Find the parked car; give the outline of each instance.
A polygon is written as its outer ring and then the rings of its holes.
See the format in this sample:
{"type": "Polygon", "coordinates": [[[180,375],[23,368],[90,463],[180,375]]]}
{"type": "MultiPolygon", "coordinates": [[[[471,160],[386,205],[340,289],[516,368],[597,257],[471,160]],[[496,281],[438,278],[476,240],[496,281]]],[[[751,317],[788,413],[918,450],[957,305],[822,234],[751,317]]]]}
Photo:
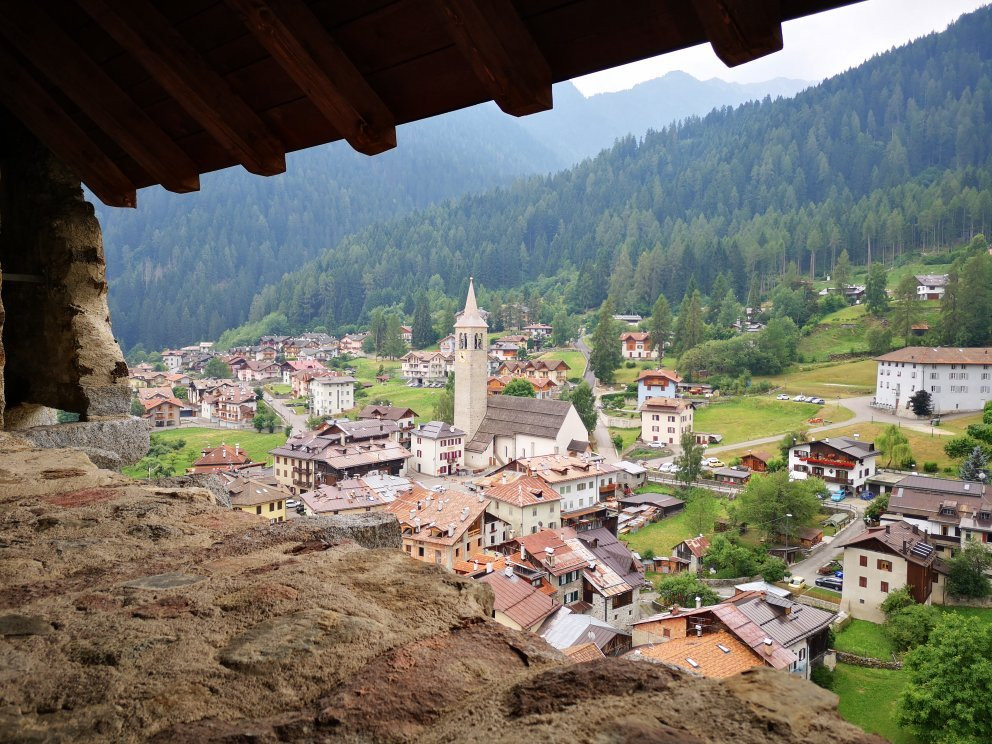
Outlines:
{"type": "Polygon", "coordinates": [[[294,499],[287,499],[285,503],[286,507],[290,509],[295,509],[300,506],[300,502],[294,499]]]}
{"type": "Polygon", "coordinates": [[[841,592],[843,585],[843,581],[833,576],[816,578],[815,583],[816,586],[834,591],[841,592]]]}
{"type": "Polygon", "coordinates": [[[657,441],[653,441],[647,444],[651,448],[655,448],[660,449],[664,447],[664,443],[657,441]]]}
{"type": "Polygon", "coordinates": [[[818,398],[811,398],[807,401],[818,405],[825,405],[825,400],[817,397],[818,398]]]}
{"type": "Polygon", "coordinates": [[[826,576],[833,575],[838,569],[840,565],[839,561],[833,560],[817,569],[817,573],[822,576],[826,576]]]}
{"type": "Polygon", "coordinates": [[[843,501],[846,497],[846,493],[842,490],[837,490],[831,494],[830,499],[833,502],[838,502],[843,501]]]}
{"type": "Polygon", "coordinates": [[[788,394],[780,394],[777,396],[777,400],[781,400],[788,401],[790,398],[788,394]]]}
{"type": "Polygon", "coordinates": [[[706,459],[706,464],[711,468],[724,467],[724,463],[718,458],[714,457],[710,457],[706,459]]]}
{"type": "Polygon", "coordinates": [[[805,587],[806,583],[804,578],[800,576],[791,576],[787,585],[791,588],[795,589],[799,589],[805,587]]]}
{"type": "Polygon", "coordinates": [[[807,401],[805,396],[800,394],[800,395],[795,396],[792,400],[795,402],[803,402],[807,401]]]}

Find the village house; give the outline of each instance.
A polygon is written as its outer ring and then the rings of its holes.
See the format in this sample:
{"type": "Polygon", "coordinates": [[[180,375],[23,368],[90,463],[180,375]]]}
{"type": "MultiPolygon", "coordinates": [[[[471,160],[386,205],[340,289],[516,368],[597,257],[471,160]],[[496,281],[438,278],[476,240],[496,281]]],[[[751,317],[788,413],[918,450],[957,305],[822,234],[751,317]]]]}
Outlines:
{"type": "Polygon", "coordinates": [[[560,605],[573,605],[581,601],[583,585],[583,570],[588,567],[584,553],[573,551],[566,539],[574,538],[575,532],[567,527],[558,529],[543,529],[533,534],[519,536],[502,544],[499,549],[506,553],[507,559],[530,567],[546,576],[553,597],[560,605]]]}
{"type": "Polygon", "coordinates": [[[255,478],[236,477],[228,479],[226,487],[230,498],[232,508],[244,512],[268,519],[270,523],[277,523],[285,521],[286,515],[286,500],[291,498],[291,494],[280,484],[269,478],[255,478]]]}
{"type": "Polygon", "coordinates": [[[354,387],[357,380],[350,376],[341,375],[316,378],[310,381],[309,389],[310,397],[310,412],[312,416],[332,416],[354,407],[354,387]]]}
{"type": "Polygon", "coordinates": [[[815,527],[800,527],[791,529],[789,533],[783,532],[776,533],[775,541],[780,544],[787,546],[796,545],[807,550],[812,548],[821,543],[823,539],[823,530],[815,527]]]}
{"type": "Polygon", "coordinates": [[[453,355],[435,351],[409,351],[401,359],[401,377],[422,387],[427,383],[445,383],[449,374],[453,371],[454,361],[453,355]]]}
{"type": "Polygon", "coordinates": [[[464,460],[465,432],[444,422],[434,421],[418,425],[410,432],[410,446],[411,456],[407,463],[408,472],[435,476],[454,475],[463,468],[464,460]]]}
{"type": "Polygon", "coordinates": [[[213,400],[213,418],[223,424],[233,424],[237,425],[246,424],[252,420],[257,413],[257,397],[254,391],[241,388],[226,389],[213,400]]]}
{"type": "Polygon", "coordinates": [[[530,383],[535,393],[534,398],[543,400],[552,398],[553,393],[557,392],[559,388],[554,382],[546,378],[542,379],[533,377],[519,377],[506,375],[490,377],[487,382],[487,395],[501,395],[509,384],[516,379],[522,379],[530,383]]]}
{"type": "Polygon", "coordinates": [[[506,523],[510,531],[497,543],[519,536],[535,533],[544,528],[555,529],[560,523],[560,496],[542,478],[514,473],[512,478],[510,473],[504,472],[497,482],[485,489],[485,494],[491,503],[489,510],[491,514],[506,523]]]}
{"type": "Polygon", "coordinates": [[[521,346],[520,344],[502,339],[500,339],[493,342],[490,348],[490,353],[494,355],[503,361],[517,359],[521,346]]]}
{"type": "Polygon", "coordinates": [[[744,467],[753,472],[767,472],[768,468],[768,458],[752,452],[749,452],[740,458],[740,464],[744,467]]]}
{"type": "Polygon", "coordinates": [[[408,491],[397,494],[397,498],[386,507],[399,521],[404,551],[414,559],[442,566],[453,571],[454,564],[482,548],[485,515],[489,502],[480,494],[472,494],[451,488],[437,492],[428,490],[414,483],[408,491]]]}
{"type": "Polygon", "coordinates": [[[631,648],[631,634],[623,631],[603,620],[588,614],[582,614],[574,611],[567,607],[562,607],[546,620],[538,634],[549,644],[572,658],[596,658],[621,656],[631,648]],[[598,654],[585,653],[591,644],[598,654]]]}
{"type": "Polygon", "coordinates": [[[306,516],[318,516],[360,513],[378,511],[385,511],[394,498],[376,492],[361,479],[346,479],[333,484],[324,484],[312,490],[301,492],[299,498],[306,516]]]}
{"type": "Polygon", "coordinates": [[[881,519],[882,524],[904,521],[923,531],[940,556],[946,559],[951,557],[969,541],[976,541],[986,545],[992,544],[992,487],[982,483],[914,475],[901,477],[892,487],[887,508],[881,519]]]}
{"type": "Polygon", "coordinates": [[[340,373],[324,368],[319,369],[303,370],[294,372],[290,378],[291,391],[294,398],[310,398],[310,386],[314,380],[319,379],[340,376],[340,373]]]}
{"type": "Polygon", "coordinates": [[[852,617],[876,623],[883,623],[886,617],[879,607],[892,591],[907,585],[914,600],[922,604],[930,604],[932,590],[937,579],[935,565],[937,554],[925,531],[914,525],[904,521],[868,528],[842,544],[844,578],[840,609],[852,617]]]}
{"type": "Polygon", "coordinates": [[[794,602],[790,597],[762,591],[744,591],[719,604],[687,610],[677,609],[647,618],[633,626],[634,652],[628,656],[677,666],[690,673],[706,677],[725,677],[755,666],[769,666],[808,679],[812,669],[822,658],[828,648],[829,628],[837,613],[794,602]]]}
{"type": "Polygon", "coordinates": [[[570,369],[569,365],[562,360],[531,360],[523,361],[509,360],[501,363],[497,371],[497,376],[505,376],[543,379],[550,380],[556,387],[564,384],[567,380],[568,373],[570,369]]]}
{"type": "Polygon", "coordinates": [[[712,475],[713,479],[720,483],[731,487],[742,488],[746,485],[750,478],[751,472],[745,468],[741,467],[719,467],[712,470],[712,475]]]}
{"type": "Polygon", "coordinates": [[[187,398],[189,403],[195,405],[199,404],[204,396],[213,393],[219,393],[228,389],[236,389],[244,386],[230,379],[205,378],[201,379],[191,380],[187,386],[187,398]]]}
{"type": "Polygon", "coordinates": [[[637,314],[616,314],[612,316],[614,320],[628,325],[634,327],[638,326],[643,321],[643,317],[637,314]]]}
{"type": "Polygon", "coordinates": [[[937,415],[960,411],[979,411],[992,397],[992,348],[906,347],[874,358],[878,363],[875,395],[873,404],[893,411],[896,415],[915,418],[910,402],[911,397],[919,390],[930,392],[933,415],[937,415]]]}
{"type": "Polygon", "coordinates": [[[412,344],[412,327],[404,325],[400,326],[400,337],[403,342],[408,345],[412,344]]]}
{"type": "Polygon", "coordinates": [[[710,545],[708,538],[702,535],[684,540],[673,547],[672,552],[673,556],[687,561],[687,567],[690,572],[698,574],[702,572],[703,568],[703,561],[710,545]]]}
{"type": "Polygon", "coordinates": [[[294,374],[303,371],[318,371],[327,370],[324,366],[315,360],[308,360],[294,359],[285,361],[280,365],[282,374],[282,380],[284,384],[291,384],[294,374]]]}
{"type": "Polygon", "coordinates": [[[639,406],[641,417],[641,440],[646,443],[660,442],[678,450],[683,433],[693,431],[694,407],[692,402],[679,398],[658,397],[648,398],[639,406]]]}
{"type": "Polygon", "coordinates": [[[249,455],[236,443],[233,447],[222,442],[218,447],[201,449],[201,455],[186,472],[194,474],[219,472],[243,469],[254,465],[249,455]]]}
{"type": "Polygon", "coordinates": [[[363,356],[362,347],[362,343],[369,334],[366,332],[354,334],[347,334],[340,339],[338,348],[341,355],[363,356]]]}
{"type": "Polygon", "coordinates": [[[874,448],[873,442],[865,442],[855,438],[839,436],[805,443],[794,444],[789,450],[788,470],[790,480],[803,480],[811,477],[823,480],[828,487],[841,488],[851,494],[858,494],[865,490],[867,479],[877,472],[876,459],[880,453],[874,448]]]}
{"type": "Polygon", "coordinates": [[[682,378],[676,372],[665,369],[642,370],[636,379],[638,388],[637,403],[639,407],[649,398],[677,398],[678,383],[682,382],[682,378]]]}
{"type": "Polygon", "coordinates": [[[345,419],[335,419],[327,422],[315,429],[321,437],[325,437],[339,444],[366,443],[367,442],[391,440],[396,442],[400,440],[400,428],[396,422],[388,420],[366,419],[360,419],[353,421],[345,419]]]}
{"type": "Polygon", "coordinates": [[[394,421],[400,427],[400,434],[399,441],[405,445],[409,442],[410,433],[414,426],[415,419],[419,414],[411,409],[402,407],[378,405],[365,405],[358,414],[358,418],[364,420],[370,419],[394,421]]]}
{"type": "Polygon", "coordinates": [[[281,379],[282,375],[282,369],[280,364],[274,361],[268,360],[249,360],[240,368],[236,372],[237,379],[246,382],[268,381],[281,379]]]}
{"type": "Polygon", "coordinates": [[[629,492],[638,488],[646,484],[647,480],[647,468],[637,463],[624,460],[620,460],[612,464],[618,468],[618,483],[620,483],[624,492],[629,492]]]}
{"type": "Polygon", "coordinates": [[[170,372],[177,372],[183,369],[183,352],[178,350],[164,350],[162,353],[162,362],[170,372]]]}
{"type": "Polygon", "coordinates": [[[650,341],[650,334],[646,332],[634,331],[621,333],[620,339],[622,354],[625,359],[637,360],[648,359],[658,359],[657,349],[652,348],[650,341]]]}
{"type": "Polygon", "coordinates": [[[553,327],[550,325],[539,323],[535,323],[524,326],[523,332],[531,338],[536,339],[544,339],[551,335],[553,331],[553,327]]]}
{"type": "Polygon", "coordinates": [[[541,590],[541,581],[517,575],[512,566],[506,566],[502,570],[485,573],[477,581],[488,584],[493,590],[494,598],[493,619],[500,624],[515,630],[522,630],[537,633],[547,618],[557,611],[561,606],[559,602],[541,590]]]}
{"type": "Polygon", "coordinates": [[[441,339],[438,343],[440,352],[447,355],[453,355],[455,351],[455,338],[453,334],[449,334],[441,339]]]}
{"type": "Polygon", "coordinates": [[[304,432],[292,435],[285,444],[270,451],[274,458],[273,470],[275,477],[293,493],[311,490],[320,485],[331,484],[351,478],[360,477],[375,471],[399,476],[410,453],[398,443],[391,441],[361,443],[342,445],[332,438],[321,436],[316,432],[304,432]]]}
{"type": "Polygon", "coordinates": [[[183,402],[170,395],[166,397],[138,398],[145,410],[141,417],[146,420],[150,428],[179,427],[183,402]]]}
{"type": "Polygon", "coordinates": [[[129,385],[134,391],[143,388],[157,388],[166,386],[168,383],[168,373],[155,371],[148,372],[135,372],[129,375],[129,385]]]}
{"type": "Polygon", "coordinates": [[[277,358],[282,353],[282,349],[274,346],[264,345],[255,352],[255,361],[275,362],[277,358]]]}
{"type": "Polygon", "coordinates": [[[615,497],[619,487],[619,468],[589,457],[566,454],[549,454],[528,458],[518,459],[508,464],[505,469],[539,477],[560,496],[560,518],[562,526],[570,526],[580,530],[605,526],[609,520],[609,512],[602,500],[615,497]]]}
{"type": "Polygon", "coordinates": [[[916,290],[918,298],[924,300],[942,300],[946,291],[948,280],[948,274],[930,274],[926,275],[915,275],[917,286],[916,290]]]}

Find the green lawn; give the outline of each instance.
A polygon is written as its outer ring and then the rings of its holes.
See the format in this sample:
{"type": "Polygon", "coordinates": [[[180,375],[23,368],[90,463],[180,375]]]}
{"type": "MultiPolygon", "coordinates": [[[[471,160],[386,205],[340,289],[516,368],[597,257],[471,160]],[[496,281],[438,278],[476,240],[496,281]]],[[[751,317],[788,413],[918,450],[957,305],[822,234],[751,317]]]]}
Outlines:
{"type": "Polygon", "coordinates": [[[784,373],[773,376],[754,378],[758,380],[766,380],[791,395],[804,394],[826,398],[853,397],[871,394],[875,390],[877,363],[870,359],[864,359],[845,362],[797,366],[784,373]]]}
{"type": "Polygon", "coordinates": [[[265,386],[265,389],[273,395],[278,396],[289,395],[292,391],[292,385],[281,383],[273,383],[265,386]]]}
{"type": "MultiPolygon", "coordinates": [[[[223,429],[211,429],[203,427],[191,427],[151,433],[152,438],[167,441],[184,440],[185,444],[173,461],[173,475],[183,474],[201,454],[201,449],[218,446],[223,443],[240,445],[255,462],[271,463],[272,459],[268,451],[286,442],[286,437],[282,430],[278,429],[272,434],[265,433],[261,434],[254,431],[223,429]]],[[[147,477],[147,467],[139,464],[122,469],[124,474],[137,478],[147,477]]]]}
{"type": "Polygon", "coordinates": [[[838,663],[835,671],[833,691],[840,697],[838,709],[843,718],[868,732],[879,734],[894,744],[916,744],[917,738],[910,732],[901,728],[896,721],[896,712],[899,695],[908,682],[908,674],[903,670],[871,669],[838,663]]]}
{"type": "Polygon", "coordinates": [[[722,434],[724,438],[721,444],[728,444],[785,433],[806,426],[809,418],[819,416],[829,420],[837,420],[838,415],[843,420],[851,417],[851,412],[844,408],[786,401],[779,401],[769,397],[743,397],[724,400],[716,400],[696,411],[694,417],[694,427],[696,431],[722,434]]]}
{"type": "Polygon", "coordinates": [[[551,349],[536,356],[533,358],[547,361],[556,360],[564,361],[570,368],[566,377],[576,377],[581,378],[584,374],[586,367],[586,363],[584,355],[580,351],[573,349],[551,349]]]}
{"type": "MultiPolygon", "coordinates": [[[[948,457],[944,452],[943,447],[950,437],[939,432],[945,427],[934,427],[934,435],[910,429],[906,427],[901,427],[902,432],[907,438],[909,447],[918,467],[922,468],[923,463],[929,461],[937,462],[939,468],[950,467],[957,468],[958,462],[948,457]]],[[[829,430],[818,436],[850,436],[857,433],[863,441],[876,441],[889,424],[865,422],[829,430]]],[[[883,456],[879,461],[879,466],[884,466],[888,463],[883,456]]]]}
{"type": "Polygon", "coordinates": [[[418,415],[416,419],[418,423],[432,420],[434,404],[443,388],[416,388],[408,387],[406,381],[400,377],[401,362],[397,360],[378,360],[371,358],[355,358],[348,364],[355,369],[355,378],[364,383],[371,383],[371,387],[365,388],[366,396],[356,399],[356,407],[349,411],[344,411],[344,415],[354,417],[362,408],[373,400],[386,399],[394,406],[408,407],[414,410],[418,415]],[[386,383],[378,383],[376,379],[380,365],[390,378],[386,383]]]}
{"type": "Polygon", "coordinates": [[[956,614],[968,617],[975,617],[986,624],[992,624],[992,608],[955,607],[944,606],[940,605],[934,605],[940,611],[949,614],[956,614]]]}
{"type": "Polygon", "coordinates": [[[835,649],[861,656],[882,659],[888,661],[892,659],[892,654],[895,650],[883,626],[863,620],[855,619],[835,636],[835,649]]]}
{"type": "Polygon", "coordinates": [[[623,441],[622,449],[625,451],[633,445],[640,433],[640,429],[625,429],[609,427],[608,430],[611,436],[620,435],[623,441]]]}
{"type": "MultiPolygon", "coordinates": [[[[666,518],[642,528],[635,533],[622,535],[622,539],[631,549],[642,555],[649,549],[659,556],[670,555],[673,546],[694,535],[687,523],[686,515],[683,511],[673,516],[666,518]]],[[[720,499],[721,511],[720,516],[726,516],[725,502],[720,499]]],[[[706,533],[710,538],[714,533],[711,528],[706,533]]],[[[657,488],[657,492],[670,492],[661,488],[657,488]]]]}

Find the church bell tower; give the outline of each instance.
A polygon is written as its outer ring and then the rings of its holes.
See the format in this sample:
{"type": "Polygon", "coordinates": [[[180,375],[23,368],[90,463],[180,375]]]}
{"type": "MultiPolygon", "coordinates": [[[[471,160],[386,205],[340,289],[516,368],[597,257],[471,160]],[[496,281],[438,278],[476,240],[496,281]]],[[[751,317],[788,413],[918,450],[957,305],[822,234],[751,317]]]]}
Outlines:
{"type": "Polygon", "coordinates": [[[474,436],[486,413],[487,403],[488,357],[488,324],[481,314],[477,305],[473,281],[470,276],[467,298],[464,309],[454,324],[455,346],[454,372],[455,376],[454,415],[454,425],[466,432],[468,441],[474,436]]]}

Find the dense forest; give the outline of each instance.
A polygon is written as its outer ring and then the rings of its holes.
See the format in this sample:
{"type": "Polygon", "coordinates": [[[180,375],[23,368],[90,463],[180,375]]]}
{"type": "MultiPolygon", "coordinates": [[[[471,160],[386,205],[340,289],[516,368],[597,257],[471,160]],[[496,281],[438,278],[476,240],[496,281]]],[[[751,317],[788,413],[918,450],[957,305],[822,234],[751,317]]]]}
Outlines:
{"type": "Polygon", "coordinates": [[[555,109],[522,119],[508,117],[490,103],[399,128],[397,149],[369,159],[340,142],[290,155],[286,174],[264,179],[234,168],[205,176],[199,194],[175,195],[156,188],[142,191],[137,211],[99,208],[107,250],[111,307],[117,336],[128,348],[140,340],[152,348],[218,336],[222,330],[245,321],[255,292],[364,227],[450,199],[504,185],[521,176],[554,172],[595,154],[630,132],[641,133],[679,118],[769,95],[791,95],[809,84],[802,81],[780,79],[758,84],[732,84],[717,80],[699,81],[683,73],[673,73],[622,92],[584,98],[570,82],[555,86],[555,109]]]}
{"type": "Polygon", "coordinates": [[[937,252],[981,233],[992,234],[992,140],[989,136],[992,102],[992,7],[962,17],[948,29],[874,58],[791,99],[765,100],[686,119],[640,138],[627,136],[599,155],[557,175],[525,179],[490,192],[434,206],[390,223],[378,223],[346,238],[312,262],[261,291],[252,301],[251,318],[257,328],[266,316],[291,329],[316,324],[332,331],[366,319],[373,307],[393,306],[412,310],[415,294],[426,288],[453,298],[461,296],[470,273],[491,293],[541,293],[549,315],[560,310],[559,298],[572,313],[599,306],[608,293],[619,310],[647,312],[661,292],[676,306],[692,281],[707,295],[719,273],[728,273],[736,297],[769,290],[790,266],[822,277],[845,248],[853,263],[890,262],[907,251],[937,252]]]}

